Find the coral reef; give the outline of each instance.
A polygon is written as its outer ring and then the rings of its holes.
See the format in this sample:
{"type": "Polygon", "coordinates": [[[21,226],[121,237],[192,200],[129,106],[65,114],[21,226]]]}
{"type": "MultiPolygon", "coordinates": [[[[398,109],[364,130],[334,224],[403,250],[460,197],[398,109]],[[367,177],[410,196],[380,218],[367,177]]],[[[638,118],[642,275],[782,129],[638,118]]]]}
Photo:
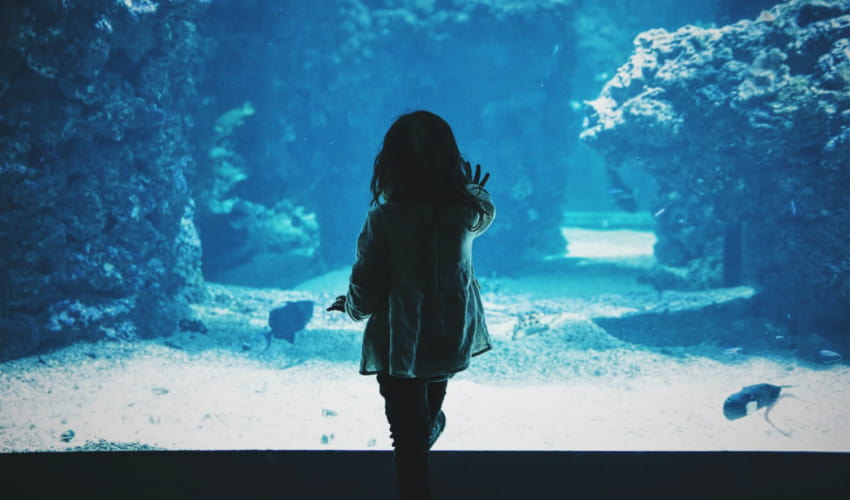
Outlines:
{"type": "MultiPolygon", "coordinates": [[[[319,244],[318,225],[315,214],[287,199],[274,202],[257,199],[252,190],[244,189],[242,185],[256,175],[256,171],[240,152],[243,148],[243,137],[237,132],[257,110],[249,100],[219,115],[212,126],[213,138],[206,158],[199,158],[192,184],[194,197],[197,202],[196,220],[204,250],[202,264],[205,279],[245,285],[286,287],[305,279],[315,270],[315,258],[319,244]],[[276,272],[268,272],[271,265],[276,272]]],[[[202,128],[201,134],[208,133],[207,128],[202,128]]]]}
{"type": "Polygon", "coordinates": [[[846,163],[850,149],[850,50],[850,3],[845,0],[791,0],[761,13],[757,18],[718,28],[684,27],[673,32],[657,29],[641,33],[635,40],[634,53],[590,104],[581,137],[601,153],[613,168],[628,166],[651,176],[658,185],[652,205],[658,237],[656,252],[661,268],[653,278],[660,287],[698,288],[749,283],[760,287],[759,310],[785,323],[791,333],[810,334],[815,331],[834,338],[845,337],[850,325],[849,246],[850,207],[846,194],[850,185],[846,163]]]}
{"type": "Polygon", "coordinates": [[[146,337],[171,334],[184,314],[186,300],[200,291],[199,242],[193,222],[193,206],[184,173],[194,165],[185,138],[192,124],[187,108],[196,98],[193,80],[199,61],[200,39],[194,22],[208,3],[202,0],[95,2],[57,1],[7,2],[0,7],[0,131],[0,359],[14,358],[81,339],[146,337]]]}
{"type": "Polygon", "coordinates": [[[735,0],[717,0],[717,12],[716,17],[719,23],[726,24],[730,24],[738,21],[742,19],[753,19],[757,17],[759,13],[782,2],[779,0],[749,0],[745,1],[735,0]]]}

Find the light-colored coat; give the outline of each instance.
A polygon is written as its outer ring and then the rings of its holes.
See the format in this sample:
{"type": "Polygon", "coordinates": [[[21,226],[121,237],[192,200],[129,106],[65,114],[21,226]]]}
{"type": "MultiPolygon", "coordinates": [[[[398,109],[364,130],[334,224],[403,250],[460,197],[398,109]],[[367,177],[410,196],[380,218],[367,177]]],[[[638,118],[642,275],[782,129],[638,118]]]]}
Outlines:
{"type": "Polygon", "coordinates": [[[370,210],[357,242],[356,260],[353,266],[345,306],[347,314],[354,320],[368,319],[364,334],[360,374],[383,372],[401,378],[431,378],[447,376],[467,368],[471,357],[489,350],[491,346],[478,286],[472,265],[472,241],[490,226],[496,211],[487,191],[473,184],[467,188],[480,199],[488,214],[475,231],[469,229],[480,217],[475,211],[463,204],[432,204],[413,202],[389,202],[370,210]]]}

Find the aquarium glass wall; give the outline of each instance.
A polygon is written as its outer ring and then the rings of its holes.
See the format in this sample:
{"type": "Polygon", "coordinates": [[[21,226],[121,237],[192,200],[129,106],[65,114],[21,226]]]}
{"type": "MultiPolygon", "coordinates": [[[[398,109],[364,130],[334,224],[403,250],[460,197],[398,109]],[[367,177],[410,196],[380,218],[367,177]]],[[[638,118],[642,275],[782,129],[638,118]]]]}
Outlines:
{"type": "Polygon", "coordinates": [[[347,292],[359,236],[373,204],[370,188],[375,162],[389,128],[401,114],[425,109],[446,119],[465,160],[480,167],[497,216],[472,247],[475,278],[492,347],[450,378],[443,408],[448,423],[434,450],[850,450],[850,169],[850,0],[605,0],[100,0],[5,1],[0,8],[0,418],[0,452],[189,449],[392,449],[376,377],[359,374],[365,323],[328,308],[347,292]]]}

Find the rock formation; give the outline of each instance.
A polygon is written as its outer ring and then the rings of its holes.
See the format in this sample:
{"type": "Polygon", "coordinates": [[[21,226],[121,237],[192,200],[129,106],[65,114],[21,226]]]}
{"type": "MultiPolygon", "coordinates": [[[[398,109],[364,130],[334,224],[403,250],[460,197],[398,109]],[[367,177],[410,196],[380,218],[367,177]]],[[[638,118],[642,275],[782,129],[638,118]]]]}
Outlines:
{"type": "Polygon", "coordinates": [[[0,9],[0,131],[0,353],[0,360],[30,354],[40,349],[64,345],[82,338],[131,338],[170,334],[184,314],[185,297],[197,292],[200,282],[200,245],[193,223],[193,206],[184,173],[194,166],[185,137],[193,123],[186,110],[196,97],[193,79],[198,66],[200,41],[194,21],[206,4],[202,0],[94,2],[60,0],[39,2],[5,2],[0,9]]]}
{"type": "Polygon", "coordinates": [[[602,153],[611,167],[638,168],[658,184],[652,205],[658,237],[656,253],[660,267],[653,279],[659,287],[698,288],[746,283],[760,287],[760,311],[787,325],[788,332],[846,339],[850,321],[850,257],[850,207],[847,195],[850,184],[850,41],[850,2],[843,0],[793,0],[762,12],[757,18],[718,28],[687,26],[673,32],[657,29],[636,36],[634,53],[590,104],[582,138],[602,153]]]}
{"type": "MultiPolygon", "coordinates": [[[[316,217],[318,237],[317,259],[298,266],[320,272],[316,260],[334,268],[352,263],[353,241],[369,208],[368,186],[374,158],[386,130],[400,114],[422,108],[441,114],[452,125],[463,153],[494,175],[488,185],[499,207],[499,222],[477,244],[476,261],[480,273],[509,272],[518,262],[564,251],[560,229],[567,161],[561,140],[575,144],[579,123],[569,111],[569,82],[574,69],[573,4],[538,0],[449,2],[339,0],[325,3],[321,10],[308,3],[249,0],[211,5],[204,30],[216,41],[209,67],[228,68],[227,79],[212,71],[201,82],[209,101],[209,132],[217,116],[250,100],[257,112],[233,133],[231,150],[243,158],[245,178],[236,190],[241,200],[270,209],[283,197],[316,217]]],[[[224,219],[200,220],[201,240],[218,229],[229,230],[224,219]]],[[[205,271],[210,256],[233,260],[230,249],[205,243],[205,271]]],[[[199,161],[199,168],[208,170],[212,163],[199,161]]],[[[202,142],[200,125],[196,142],[202,142]]],[[[260,249],[247,250],[254,257],[260,249]]]]}

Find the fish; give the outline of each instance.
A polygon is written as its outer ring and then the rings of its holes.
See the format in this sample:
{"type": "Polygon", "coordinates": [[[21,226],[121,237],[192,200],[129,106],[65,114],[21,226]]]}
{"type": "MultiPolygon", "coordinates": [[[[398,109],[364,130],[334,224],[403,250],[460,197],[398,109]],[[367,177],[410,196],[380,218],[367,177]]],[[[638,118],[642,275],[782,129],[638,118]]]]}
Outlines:
{"type": "Polygon", "coordinates": [[[777,386],[765,383],[744,387],[743,386],[742,390],[728,397],[725,401],[723,407],[724,416],[730,420],[741,418],[763,407],[771,407],[778,399],[782,388],[787,386],[777,386]]]}
{"type": "Polygon", "coordinates": [[[725,401],[723,405],[723,412],[725,417],[729,420],[733,420],[741,418],[755,412],[759,409],[766,407],[765,416],[766,421],[784,435],[789,436],[789,434],[783,431],[770,421],[769,417],[769,413],[775,404],[781,397],[793,396],[789,394],[780,396],[782,389],[792,387],[787,385],[778,386],[765,383],[758,384],[744,387],[738,392],[729,396],[725,401]]]}
{"type": "Polygon", "coordinates": [[[837,352],[831,350],[825,349],[818,351],[819,361],[824,364],[833,364],[838,363],[842,360],[842,356],[837,352]]]}
{"type": "Polygon", "coordinates": [[[68,429],[60,435],[60,440],[64,442],[69,442],[75,437],[75,433],[72,429],[68,429]]]}
{"type": "Polygon", "coordinates": [[[303,330],[312,318],[314,306],[314,302],[310,300],[302,300],[298,301],[289,301],[284,305],[271,310],[269,316],[269,327],[272,329],[264,334],[267,342],[264,352],[270,347],[272,336],[281,339],[285,340],[291,344],[294,344],[296,332],[303,330]]]}
{"type": "Polygon", "coordinates": [[[639,209],[632,189],[626,184],[618,173],[614,169],[608,168],[609,179],[612,185],[607,191],[612,197],[614,202],[622,209],[628,212],[634,213],[639,209]]]}

